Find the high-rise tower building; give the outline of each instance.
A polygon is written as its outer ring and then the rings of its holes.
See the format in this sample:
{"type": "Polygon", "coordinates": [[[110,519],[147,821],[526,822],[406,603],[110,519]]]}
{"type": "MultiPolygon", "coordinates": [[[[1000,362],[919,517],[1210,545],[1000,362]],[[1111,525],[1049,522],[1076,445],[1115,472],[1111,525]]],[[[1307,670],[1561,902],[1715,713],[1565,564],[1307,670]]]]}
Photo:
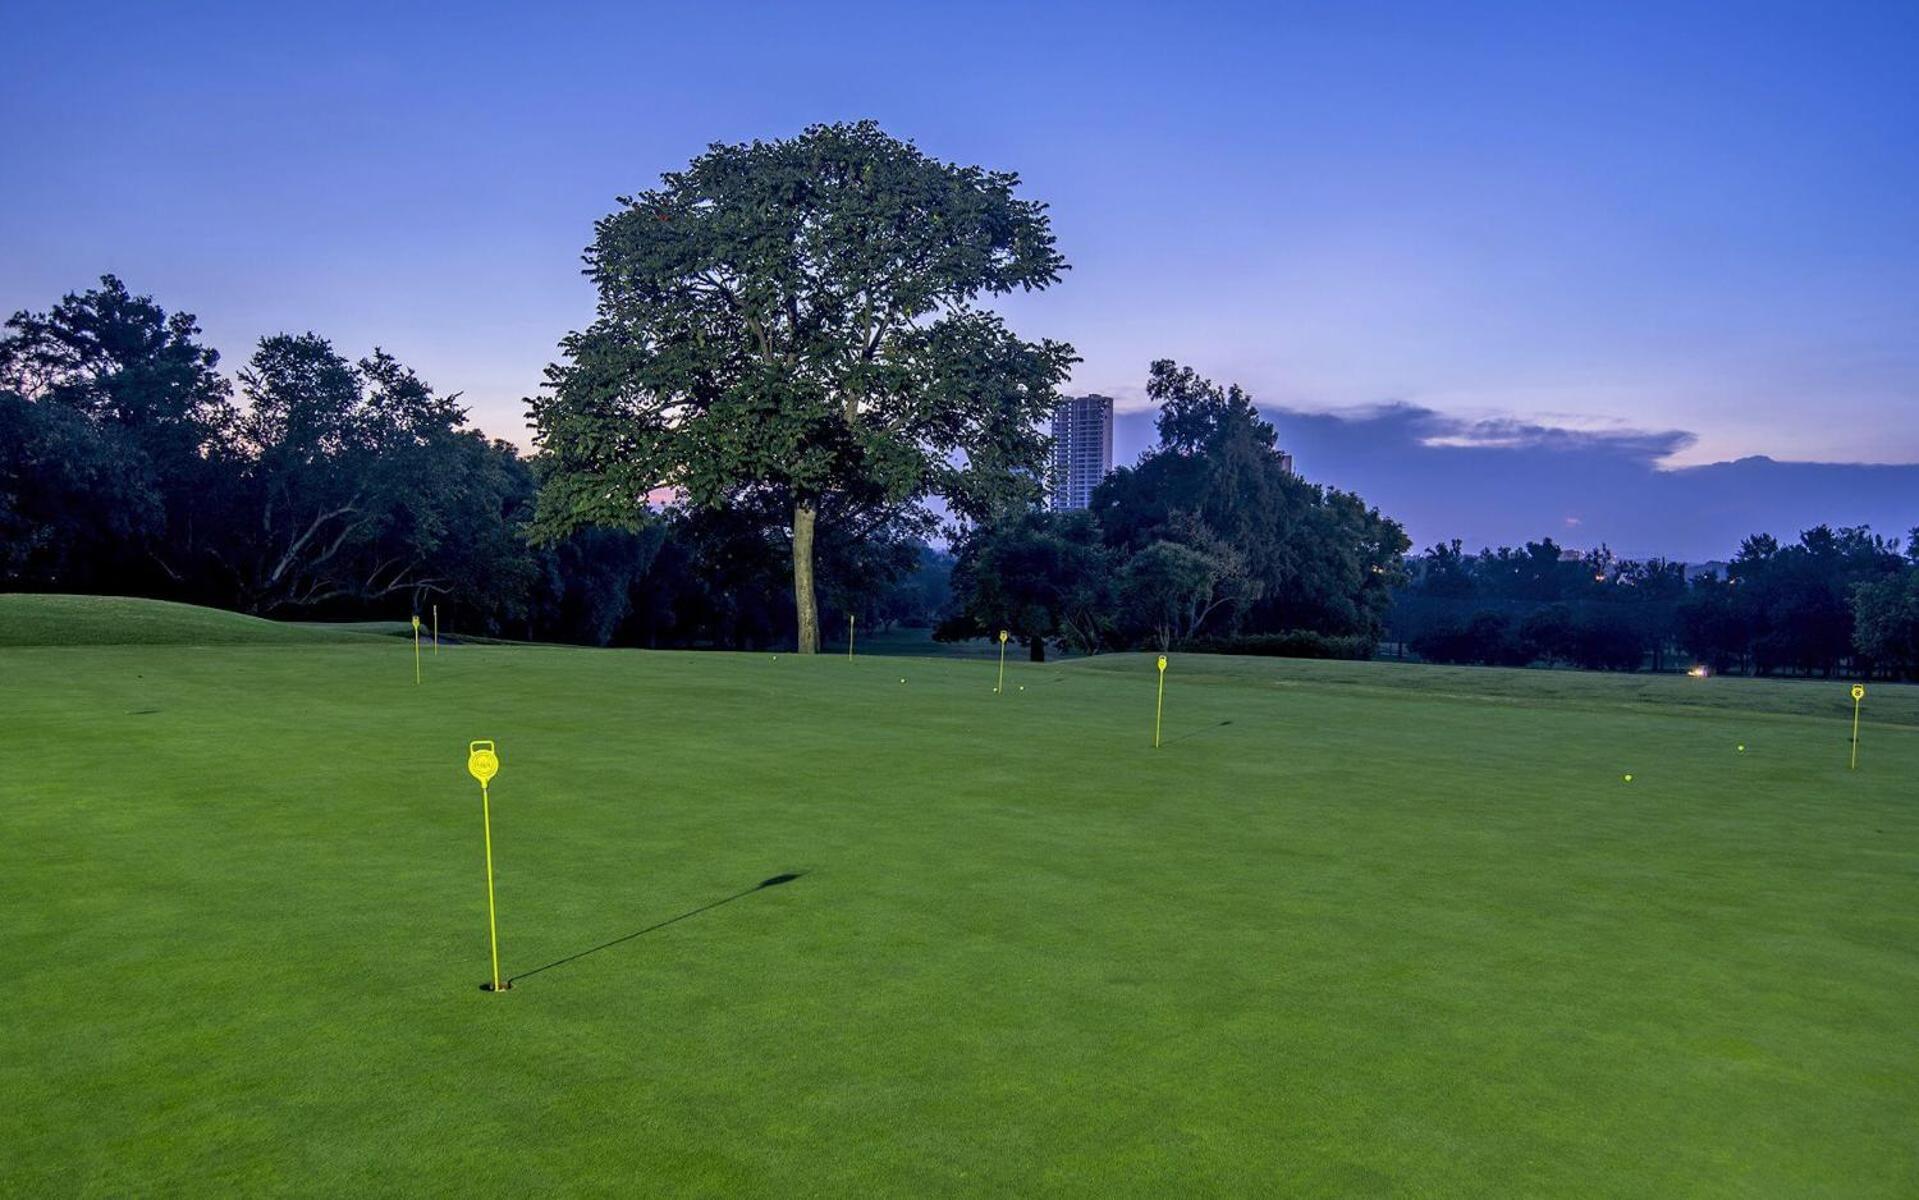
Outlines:
{"type": "Polygon", "coordinates": [[[1091,492],[1112,468],[1113,400],[1099,394],[1079,397],[1065,397],[1055,404],[1052,423],[1053,449],[1053,493],[1050,506],[1055,512],[1088,508],[1091,492]]]}

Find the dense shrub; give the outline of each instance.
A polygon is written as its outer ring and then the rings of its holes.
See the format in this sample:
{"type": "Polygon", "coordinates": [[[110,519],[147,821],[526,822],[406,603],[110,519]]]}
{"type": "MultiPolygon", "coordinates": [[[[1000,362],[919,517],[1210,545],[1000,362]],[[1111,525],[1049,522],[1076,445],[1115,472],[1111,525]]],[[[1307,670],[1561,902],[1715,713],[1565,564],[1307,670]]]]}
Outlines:
{"type": "Polygon", "coordinates": [[[1569,655],[1575,664],[1589,670],[1637,671],[1643,664],[1647,648],[1644,637],[1626,621],[1620,618],[1603,615],[1574,627],[1569,655]]]}
{"type": "Polygon", "coordinates": [[[1474,613],[1464,624],[1449,621],[1441,622],[1408,641],[1409,647],[1423,659],[1436,663],[1522,666],[1528,663],[1532,656],[1514,632],[1511,620],[1503,613],[1487,610],[1474,613]]]}
{"type": "Polygon", "coordinates": [[[1378,646],[1375,639],[1359,635],[1328,635],[1306,630],[1291,630],[1282,632],[1198,639],[1183,648],[1194,652],[1312,659],[1365,660],[1372,658],[1378,646]]]}

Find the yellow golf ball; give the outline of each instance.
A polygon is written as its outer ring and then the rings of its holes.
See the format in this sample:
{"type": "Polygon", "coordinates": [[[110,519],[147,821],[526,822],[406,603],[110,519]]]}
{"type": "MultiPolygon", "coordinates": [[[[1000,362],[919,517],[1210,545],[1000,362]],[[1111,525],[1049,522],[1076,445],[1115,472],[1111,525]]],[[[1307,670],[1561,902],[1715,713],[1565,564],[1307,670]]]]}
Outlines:
{"type": "Polygon", "coordinates": [[[1633,774],[1628,773],[1623,776],[1624,781],[1630,783],[1633,779],[1633,774]]]}
{"type": "Polygon", "coordinates": [[[1737,751],[1741,753],[1745,752],[1746,748],[1743,744],[1737,745],[1737,751]]]}

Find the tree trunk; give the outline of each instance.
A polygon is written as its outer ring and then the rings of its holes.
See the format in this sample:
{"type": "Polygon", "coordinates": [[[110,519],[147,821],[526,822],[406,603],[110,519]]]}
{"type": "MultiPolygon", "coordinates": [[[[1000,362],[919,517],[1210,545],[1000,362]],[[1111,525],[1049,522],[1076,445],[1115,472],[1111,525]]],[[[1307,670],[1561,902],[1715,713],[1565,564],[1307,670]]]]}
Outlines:
{"type": "Polygon", "coordinates": [[[1045,639],[1040,637],[1035,637],[1029,640],[1029,647],[1030,661],[1037,663],[1045,662],[1045,639]]]}
{"type": "Polygon", "coordinates": [[[800,501],[794,505],[792,536],[793,578],[798,630],[797,651],[802,654],[817,654],[820,646],[819,618],[814,580],[814,539],[817,510],[810,502],[800,501]]]}

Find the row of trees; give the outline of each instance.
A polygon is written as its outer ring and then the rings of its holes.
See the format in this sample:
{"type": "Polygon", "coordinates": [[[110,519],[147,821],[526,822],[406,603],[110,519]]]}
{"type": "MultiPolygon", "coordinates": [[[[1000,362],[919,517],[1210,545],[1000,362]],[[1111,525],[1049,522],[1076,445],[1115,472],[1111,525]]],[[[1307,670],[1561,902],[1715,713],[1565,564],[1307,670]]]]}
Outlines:
{"type": "Polygon", "coordinates": [[[264,613],[313,610],[344,602],[404,604],[406,595],[444,591],[496,569],[510,571],[519,565],[512,524],[531,493],[514,450],[466,428],[462,409],[381,350],[354,363],[315,334],[267,336],[238,376],[241,405],[191,315],[166,311],[109,275],[96,290],[67,296],[46,313],[16,313],[0,346],[0,576],[7,584],[173,596],[264,613]]]}
{"type": "MultiPolygon", "coordinates": [[[[539,538],[538,507],[562,467],[551,452],[530,459],[468,427],[464,408],[380,349],[354,362],[316,333],[267,335],[229,382],[195,322],[106,277],[97,289],[64,297],[46,313],[16,313],[0,346],[0,587],[160,596],[279,616],[386,616],[436,603],[464,631],[621,644],[759,647],[796,641],[802,622],[788,591],[794,559],[785,494],[772,487],[737,488],[706,504],[683,492],[620,523],[582,522],[539,538]]],[[[1398,527],[1350,495],[1293,478],[1274,452],[1274,432],[1239,388],[1223,389],[1170,362],[1154,363],[1148,391],[1161,405],[1159,447],[1100,486],[1092,512],[1056,515],[1039,510],[1045,447],[1025,393],[1002,398],[1001,414],[1025,418],[1025,433],[997,440],[1007,459],[989,479],[976,470],[956,522],[958,562],[927,544],[936,524],[924,507],[868,494],[863,503],[825,501],[809,564],[820,612],[837,625],[854,612],[870,623],[942,624],[948,638],[1010,628],[1039,656],[1048,643],[1084,651],[1288,631],[1351,639],[1338,652],[1366,653],[1379,636],[1406,543],[1398,527]]]]}
{"type": "MultiPolygon", "coordinates": [[[[786,501],[775,489],[737,489],[726,504],[654,504],[630,529],[586,524],[537,544],[529,537],[551,456],[530,458],[467,427],[464,409],[382,350],[353,362],[314,333],[266,336],[230,384],[191,316],[164,310],[112,278],[41,313],[16,313],[0,346],[0,586],[166,596],[272,615],[375,616],[438,602],[465,630],[624,645],[789,645],[798,635],[786,501]]],[[[1086,652],[1137,645],[1367,654],[1384,633],[1432,661],[1659,669],[1698,662],[1717,672],[1919,674],[1919,529],[1905,544],[1858,529],[1813,528],[1789,545],[1760,534],[1715,570],[1562,551],[1551,539],[1468,555],[1456,541],[1406,560],[1400,529],[1350,494],[1309,484],[1285,472],[1250,398],[1159,361],[1147,389],[1161,407],[1158,447],[1102,484],[1088,513],[1050,514],[1036,508],[1041,479],[1031,466],[975,491],[980,518],[958,527],[956,564],[928,545],[935,521],[917,504],[837,504],[813,546],[813,586],[827,621],[941,623],[940,636],[959,639],[1009,628],[1039,657],[1048,645],[1086,652]]]]}
{"type": "Polygon", "coordinates": [[[1066,344],[1019,339],[978,298],[1055,283],[1065,269],[1042,203],[1017,195],[1018,176],[934,160],[868,122],[810,127],[795,139],[716,146],[598,223],[586,259],[601,299],[595,322],[568,337],[530,408],[540,453],[532,462],[466,428],[464,412],[383,353],[352,363],[315,335],[269,337],[240,374],[241,407],[190,317],[169,315],[114,282],[43,315],[19,314],[1,364],[11,455],[1,514],[9,548],[0,575],[11,584],[170,594],[269,613],[374,609],[399,597],[453,596],[491,628],[556,619],[591,640],[689,630],[682,608],[662,616],[662,597],[702,589],[720,640],[794,638],[803,653],[819,649],[823,606],[913,604],[887,587],[922,559],[934,497],[962,525],[1037,499],[1048,444],[1039,429],[1075,356],[1066,344]],[[782,618],[763,595],[771,554],[785,557],[792,604],[782,618]]]}
{"type": "MultiPolygon", "coordinates": [[[[273,616],[389,616],[435,603],[462,630],[608,644],[765,646],[792,638],[791,606],[780,585],[784,544],[763,514],[741,509],[661,509],[644,530],[586,529],[536,545],[528,537],[546,464],[468,427],[465,410],[382,350],[354,362],[316,333],[268,335],[230,382],[190,313],[170,313],[109,275],[97,289],[66,296],[45,313],[16,313],[0,343],[0,590],[59,590],[172,598],[273,616]]],[[[929,623],[938,600],[893,587],[927,552],[915,524],[886,522],[822,542],[822,579],[829,604],[929,623]]]]}
{"type": "MultiPolygon", "coordinates": [[[[799,632],[787,498],[775,487],[738,488],[721,503],[655,503],[624,528],[584,523],[535,542],[537,504],[557,465],[472,431],[460,405],[380,349],[354,362],[314,333],[269,335],[229,383],[190,314],[169,313],[111,277],[41,313],[16,313],[0,346],[0,587],[158,595],[273,615],[383,616],[437,602],[466,631],[615,644],[760,647],[793,643],[799,632]]],[[[1759,534],[1716,569],[1566,552],[1550,540],[1469,554],[1455,541],[1406,560],[1403,533],[1356,497],[1294,478],[1273,451],[1274,433],[1245,394],[1159,361],[1147,386],[1160,407],[1158,447],[1102,483],[1087,513],[1041,512],[1037,449],[974,488],[955,528],[957,563],[927,544],[937,524],[919,504],[826,499],[809,566],[817,613],[837,626],[852,612],[870,624],[940,622],[940,636],[959,639],[1010,628],[1037,658],[1050,646],[1085,652],[1144,645],[1334,654],[1369,654],[1383,633],[1432,661],[1659,669],[1701,663],[1718,672],[1919,675],[1919,529],[1904,544],[1861,529],[1810,529],[1789,545],[1759,534]]],[[[1024,392],[1007,409],[1032,414],[1024,392]]]]}
{"type": "Polygon", "coordinates": [[[1420,656],[1437,661],[1513,665],[1566,663],[1594,669],[1663,669],[1678,661],[1720,672],[1911,676],[1919,672],[1919,528],[1903,544],[1862,529],[1819,526],[1787,545],[1766,534],[1747,538],[1730,562],[1696,570],[1668,560],[1622,561],[1604,549],[1573,555],[1549,540],[1468,555],[1458,542],[1435,546],[1410,560],[1407,587],[1394,605],[1394,635],[1420,656]]]}
{"type": "Polygon", "coordinates": [[[539,452],[531,459],[469,427],[464,408],[379,348],[354,360],[314,333],[269,335],[230,381],[190,314],[170,313],[111,278],[40,313],[16,313],[0,346],[0,586],[166,596],[275,615],[381,615],[438,602],[462,629],[599,643],[820,647],[822,625],[846,616],[925,621],[943,607],[942,637],[1014,632],[1031,648],[1194,647],[1366,655],[1386,630],[1435,660],[1661,667],[1673,656],[1753,671],[1914,670],[1914,559],[1866,530],[1810,530],[1793,546],[1753,537],[1723,574],[1692,577],[1679,564],[1567,555],[1549,541],[1469,556],[1454,542],[1406,563],[1403,531],[1353,495],[1293,478],[1249,397],[1162,360],[1147,387],[1160,409],[1157,448],[1103,482],[1086,514],[1042,513],[1048,443],[1039,430],[1075,357],[1070,345],[1018,337],[980,299],[1050,286],[1066,271],[1043,204],[1020,195],[1016,175],[943,162],[865,122],[811,127],[793,139],[716,146],[599,222],[586,261],[600,298],[595,322],[567,338],[530,408],[539,452]],[[936,501],[958,556],[946,597],[936,501]]]}
{"type": "Polygon", "coordinates": [[[1223,648],[1256,649],[1250,638],[1281,637],[1292,650],[1367,656],[1379,638],[1408,543],[1400,527],[1352,494],[1308,483],[1292,475],[1275,449],[1275,431],[1238,386],[1223,388],[1168,360],[1153,363],[1147,391],[1160,406],[1158,445],[1134,467],[1121,467],[1098,486],[1088,511],[1054,514],[1027,507],[1008,511],[971,529],[961,543],[953,576],[954,610],[937,635],[955,641],[1008,629],[1040,660],[1048,645],[1084,652],[1143,645],[1164,649],[1206,643],[1223,648]]]}

